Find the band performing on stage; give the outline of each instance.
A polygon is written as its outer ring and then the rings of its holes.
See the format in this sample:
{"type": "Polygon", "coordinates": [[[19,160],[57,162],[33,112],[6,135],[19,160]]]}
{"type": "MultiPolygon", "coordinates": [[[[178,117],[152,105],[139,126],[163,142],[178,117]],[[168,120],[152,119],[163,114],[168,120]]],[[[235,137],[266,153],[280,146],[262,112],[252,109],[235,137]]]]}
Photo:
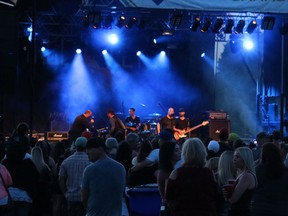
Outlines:
{"type": "Polygon", "coordinates": [[[178,111],[178,115],[174,115],[174,108],[172,107],[169,108],[166,115],[162,117],[162,115],[158,113],[153,113],[149,114],[149,117],[141,121],[140,117],[136,115],[136,109],[130,106],[129,111],[129,115],[122,121],[119,115],[124,115],[120,112],[115,112],[111,109],[107,111],[107,125],[100,129],[95,129],[95,122],[94,117],[91,110],[87,110],[82,114],[76,117],[73,123],[69,132],[69,137],[74,140],[84,132],[87,131],[94,133],[101,137],[105,138],[114,137],[120,134],[126,136],[130,133],[135,133],[142,137],[146,137],[152,135],[158,135],[162,130],[168,131],[172,134],[177,141],[182,138],[191,137],[191,132],[192,132],[200,127],[208,125],[208,121],[204,121],[200,124],[190,128],[190,119],[185,116],[186,113],[184,108],[180,108],[178,111]]]}

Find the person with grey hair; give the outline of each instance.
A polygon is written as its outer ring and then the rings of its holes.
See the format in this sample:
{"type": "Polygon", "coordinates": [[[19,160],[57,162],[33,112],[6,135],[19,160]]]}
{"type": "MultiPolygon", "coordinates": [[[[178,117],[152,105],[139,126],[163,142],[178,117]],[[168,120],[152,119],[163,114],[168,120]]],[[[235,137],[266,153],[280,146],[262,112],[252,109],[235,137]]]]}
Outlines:
{"type": "Polygon", "coordinates": [[[191,215],[212,216],[216,215],[217,182],[215,182],[213,172],[209,168],[205,167],[207,153],[204,145],[200,139],[196,138],[189,138],[184,143],[182,149],[182,158],[184,162],[182,166],[172,171],[171,175],[170,175],[166,185],[165,200],[168,204],[171,211],[171,215],[191,215]]]}
{"type": "Polygon", "coordinates": [[[108,137],[110,138],[107,138],[105,142],[106,150],[107,155],[111,158],[115,159],[118,147],[118,143],[117,139],[113,137],[108,137]]]}

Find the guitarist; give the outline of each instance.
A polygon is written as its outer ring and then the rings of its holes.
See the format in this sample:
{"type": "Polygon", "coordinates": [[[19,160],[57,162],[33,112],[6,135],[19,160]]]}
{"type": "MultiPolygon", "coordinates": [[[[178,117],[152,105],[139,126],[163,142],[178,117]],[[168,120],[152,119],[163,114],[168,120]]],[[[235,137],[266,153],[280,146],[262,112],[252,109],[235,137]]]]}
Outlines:
{"type": "Polygon", "coordinates": [[[115,117],[115,112],[113,110],[109,110],[107,113],[107,116],[109,120],[109,130],[107,136],[106,134],[106,138],[111,137],[116,137],[114,136],[118,133],[123,133],[121,134],[125,135],[125,130],[126,130],[125,126],[121,120],[116,116],[115,117]]]}
{"type": "Polygon", "coordinates": [[[135,115],[135,110],[134,108],[130,108],[129,111],[129,117],[126,118],[124,122],[125,126],[127,130],[127,134],[131,132],[138,132],[141,125],[140,120],[140,118],[139,117],[135,115]]]}
{"type": "Polygon", "coordinates": [[[189,119],[185,117],[185,112],[184,108],[180,108],[179,111],[179,117],[175,119],[174,133],[178,133],[180,135],[184,135],[186,130],[189,128],[190,124],[190,123],[189,119]]]}

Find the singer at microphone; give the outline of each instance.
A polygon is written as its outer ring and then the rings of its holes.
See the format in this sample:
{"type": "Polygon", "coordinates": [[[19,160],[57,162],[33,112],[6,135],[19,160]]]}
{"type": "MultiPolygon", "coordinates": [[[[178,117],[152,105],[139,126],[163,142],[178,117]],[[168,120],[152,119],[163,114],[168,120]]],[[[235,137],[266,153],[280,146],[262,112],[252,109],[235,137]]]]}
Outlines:
{"type": "Polygon", "coordinates": [[[159,134],[161,131],[166,130],[171,130],[172,135],[173,137],[175,123],[174,112],[174,108],[170,107],[168,110],[167,115],[165,117],[161,118],[161,119],[157,125],[157,133],[159,134]]]}

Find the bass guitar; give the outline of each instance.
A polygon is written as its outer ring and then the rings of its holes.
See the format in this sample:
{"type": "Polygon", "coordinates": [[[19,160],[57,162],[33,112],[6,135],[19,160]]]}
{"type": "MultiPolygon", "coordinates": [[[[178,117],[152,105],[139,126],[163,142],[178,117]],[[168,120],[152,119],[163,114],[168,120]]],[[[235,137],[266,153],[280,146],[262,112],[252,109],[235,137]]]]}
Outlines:
{"type": "Polygon", "coordinates": [[[179,139],[187,137],[187,135],[186,134],[203,126],[205,126],[209,124],[209,121],[203,121],[202,123],[186,130],[182,131],[182,133],[178,132],[174,132],[174,137],[177,142],[179,139]]]}

